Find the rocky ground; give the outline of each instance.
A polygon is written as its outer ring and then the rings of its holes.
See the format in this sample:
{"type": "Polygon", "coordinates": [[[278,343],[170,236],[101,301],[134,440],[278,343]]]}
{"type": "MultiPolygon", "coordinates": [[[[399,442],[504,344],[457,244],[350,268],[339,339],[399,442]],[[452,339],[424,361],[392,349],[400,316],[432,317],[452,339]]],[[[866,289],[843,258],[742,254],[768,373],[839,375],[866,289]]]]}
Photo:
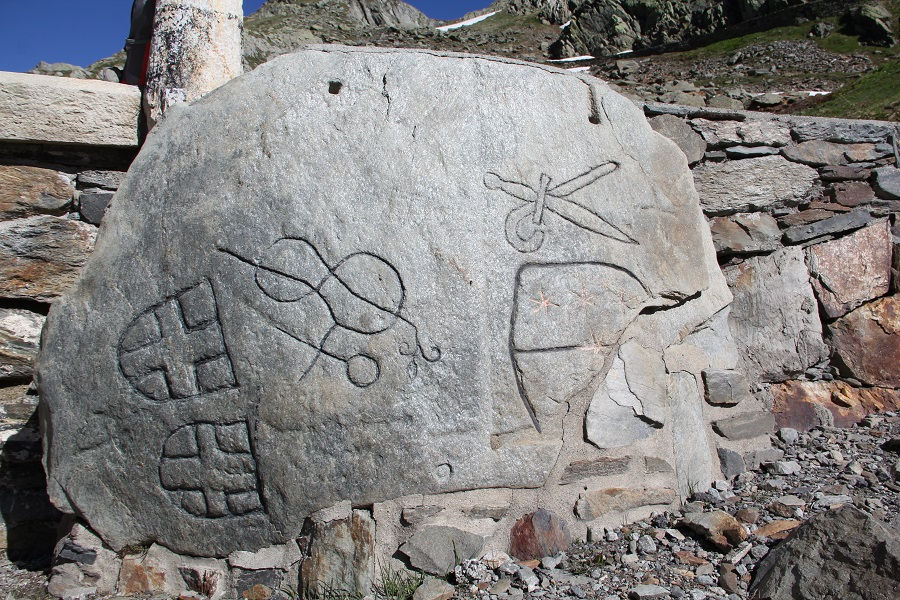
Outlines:
{"type": "MultiPolygon", "coordinates": [[[[513,562],[503,553],[460,564],[450,582],[429,581],[416,600],[432,600],[453,590],[456,597],[501,600],[520,598],[598,598],[604,600],[620,598],[684,598],[692,600],[745,599],[756,564],[803,522],[815,515],[849,503],[894,528],[900,527],[900,412],[867,417],[861,424],[850,428],[818,428],[803,433],[783,428],[773,439],[774,450],[760,457],[763,462],[752,470],[733,474],[732,481],[717,481],[709,492],[698,493],[678,512],[657,515],[650,519],[615,528],[591,531],[591,541],[574,543],[568,551],[536,561],[513,562]]],[[[33,565],[15,565],[5,560],[0,565],[0,599],[45,598],[47,572],[33,565]]],[[[725,471],[731,468],[725,456],[725,471]]]]}
{"type": "Polygon", "coordinates": [[[623,57],[616,60],[596,61],[590,65],[591,73],[616,85],[623,91],[644,100],[695,106],[712,106],[718,108],[766,110],[773,112],[791,112],[824,100],[848,81],[875,70],[876,64],[870,56],[860,53],[846,55],[823,49],[813,41],[800,39],[751,44],[728,54],[704,55],[700,53],[664,55],[631,59],[623,57]]]}
{"type": "Polygon", "coordinates": [[[624,598],[745,599],[755,565],[804,521],[817,514],[849,503],[894,527],[900,527],[900,437],[900,413],[869,417],[862,423],[849,429],[821,428],[802,433],[783,428],[774,439],[775,453],[756,469],[738,474],[731,482],[719,481],[709,492],[696,494],[681,512],[668,513],[610,530],[594,531],[590,542],[574,544],[569,552],[526,564],[506,563],[502,559],[470,561],[457,568],[457,595],[493,600],[507,598],[599,598],[605,600],[624,598]]]}

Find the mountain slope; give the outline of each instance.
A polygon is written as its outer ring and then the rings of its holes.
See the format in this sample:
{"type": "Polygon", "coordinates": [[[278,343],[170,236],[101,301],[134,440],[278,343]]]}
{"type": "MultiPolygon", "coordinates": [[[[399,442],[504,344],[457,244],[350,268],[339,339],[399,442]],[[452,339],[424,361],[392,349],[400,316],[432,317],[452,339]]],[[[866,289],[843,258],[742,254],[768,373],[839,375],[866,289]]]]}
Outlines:
{"type": "MultiPolygon", "coordinates": [[[[744,108],[782,112],[815,112],[836,116],[897,119],[900,108],[900,47],[893,44],[900,14],[900,0],[862,1],[798,0],[496,0],[488,7],[466,16],[492,15],[469,26],[439,32],[437,22],[401,0],[270,0],[245,20],[244,57],[247,70],[311,42],[417,48],[497,55],[545,63],[549,58],[592,55],[598,58],[557,65],[590,72],[617,85],[624,92],[643,100],[735,109],[744,108]],[[810,96],[805,89],[824,93],[810,96]]],[[[42,65],[37,72],[84,77],[93,76],[116,77],[107,67],[121,64],[122,54],[97,62],[86,70],[66,65],[42,65]]]]}

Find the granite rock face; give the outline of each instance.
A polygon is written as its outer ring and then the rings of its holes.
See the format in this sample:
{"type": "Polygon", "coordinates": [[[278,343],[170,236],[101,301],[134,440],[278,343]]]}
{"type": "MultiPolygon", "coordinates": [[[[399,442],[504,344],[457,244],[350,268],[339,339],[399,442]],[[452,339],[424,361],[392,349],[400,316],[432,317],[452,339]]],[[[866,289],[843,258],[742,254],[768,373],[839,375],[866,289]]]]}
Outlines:
{"type": "Polygon", "coordinates": [[[138,145],[138,125],[141,103],[141,94],[137,87],[108,82],[16,73],[0,72],[0,138],[25,142],[50,142],[70,144],[130,147],[138,145]]]}
{"type": "Polygon", "coordinates": [[[376,0],[367,2],[350,2],[349,11],[351,17],[366,25],[377,27],[396,27],[407,28],[426,27],[434,24],[434,21],[412,6],[399,0],[376,0]]]}
{"type": "Polygon", "coordinates": [[[21,166],[0,166],[0,219],[8,219],[26,217],[42,214],[60,215],[65,213],[75,194],[75,188],[69,180],[55,171],[35,167],[21,166]]]}
{"type": "Polygon", "coordinates": [[[0,222],[0,297],[33,300],[44,302],[53,301],[64,293],[74,282],[93,249],[96,236],[96,228],[84,223],[47,215],[40,215],[21,219],[0,222]]]}
{"type": "Polygon", "coordinates": [[[791,142],[790,133],[783,127],[773,121],[763,120],[755,120],[747,122],[726,120],[722,121],[698,118],[690,120],[692,127],[700,133],[706,142],[713,146],[726,145],[746,145],[750,147],[783,147],[791,142]]]}
{"type": "Polygon", "coordinates": [[[112,548],[154,541],[181,553],[213,557],[282,543],[298,535],[308,514],[345,500],[361,506],[406,495],[490,488],[557,488],[565,466],[594,453],[587,439],[620,446],[620,438],[643,440],[642,453],[677,465],[665,485],[684,487],[688,479],[709,481],[714,455],[704,429],[700,375],[714,357],[734,354],[729,337],[706,326],[731,301],[684,157],[670,141],[652,131],[638,108],[596,79],[500,59],[408,51],[314,47],[268,63],[188,106],[178,107],[152,133],[105,216],[96,250],[74,290],[50,310],[38,368],[51,499],[60,507],[81,514],[112,548]],[[661,356],[700,329],[709,338],[677,372],[668,374],[661,356]],[[686,473],[674,455],[691,455],[701,473],[686,473]]]}
{"type": "Polygon", "coordinates": [[[864,305],[834,322],[829,328],[836,353],[840,360],[855,378],[868,385],[888,387],[900,387],[900,297],[893,295],[864,305]]]}
{"type": "Polygon", "coordinates": [[[775,430],[775,420],[771,413],[767,411],[745,413],[713,422],[713,426],[717,433],[730,440],[737,440],[748,439],[769,434],[775,430]]]}
{"type": "Polygon", "coordinates": [[[23,381],[27,382],[31,378],[33,362],[37,355],[41,329],[44,323],[45,318],[41,315],[27,310],[0,308],[0,384],[7,384],[12,382],[23,381]]]}
{"type": "Polygon", "coordinates": [[[707,403],[716,406],[734,406],[746,399],[750,398],[747,381],[741,372],[733,370],[715,369],[708,369],[703,371],[703,379],[706,391],[705,396],[707,403]]]}
{"type": "Polygon", "coordinates": [[[874,184],[880,196],[893,200],[900,200],[900,168],[887,166],[875,170],[875,175],[874,184]]]}
{"type": "Polygon", "coordinates": [[[576,505],[576,515],[583,520],[592,520],[610,512],[631,510],[642,506],[659,505],[669,505],[677,500],[676,490],[668,488],[628,489],[623,488],[609,488],[589,491],[583,495],[576,505]]]}
{"type": "Polygon", "coordinates": [[[725,274],[734,296],[729,323],[738,346],[742,351],[749,381],[774,381],[788,379],[791,373],[802,373],[828,356],[827,349],[822,339],[822,328],[802,249],[790,246],[768,256],[751,258],[738,265],[725,269],[725,274]]]}
{"type": "Polygon", "coordinates": [[[240,74],[242,70],[241,58],[243,22],[242,3],[237,0],[156,0],[153,37],[150,44],[145,93],[145,111],[151,125],[158,121],[166,110],[177,103],[193,101],[240,74]]]}
{"type": "Polygon", "coordinates": [[[694,169],[693,173],[704,212],[711,215],[723,215],[758,210],[776,206],[799,204],[809,191],[817,175],[814,169],[805,165],[791,162],[780,156],[765,156],[721,163],[705,163],[694,169]],[[741,194],[735,194],[735,190],[742,190],[741,194]]]}
{"type": "Polygon", "coordinates": [[[410,539],[400,548],[400,552],[408,557],[411,565],[415,568],[435,575],[444,576],[453,571],[454,567],[461,561],[473,558],[484,548],[484,538],[474,533],[451,527],[433,525],[424,527],[416,531],[410,539]]]}
{"type": "Polygon", "coordinates": [[[884,219],[842,238],[813,246],[808,249],[808,262],[813,280],[813,287],[827,317],[838,318],[869,300],[882,296],[888,292],[891,278],[892,244],[889,220],[884,219]]]}
{"type": "Polygon", "coordinates": [[[684,120],[672,115],[661,115],[650,119],[650,123],[654,130],[675,142],[686,156],[688,163],[692,165],[698,162],[703,158],[707,145],[703,138],[690,127],[684,120]]]}

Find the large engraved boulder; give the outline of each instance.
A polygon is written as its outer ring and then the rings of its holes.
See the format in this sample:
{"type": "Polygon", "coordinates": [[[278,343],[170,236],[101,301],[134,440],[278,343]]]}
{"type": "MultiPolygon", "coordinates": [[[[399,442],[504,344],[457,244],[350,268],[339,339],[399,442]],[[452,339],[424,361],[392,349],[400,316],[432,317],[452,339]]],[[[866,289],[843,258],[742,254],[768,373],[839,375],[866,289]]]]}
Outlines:
{"type": "Polygon", "coordinates": [[[101,226],[95,252],[74,289],[49,313],[39,365],[50,495],[59,507],[82,516],[114,548],[152,541],[191,555],[215,556],[277,544],[297,536],[310,513],[348,499],[357,507],[402,496],[488,488],[546,488],[554,510],[572,511],[581,483],[559,484],[569,465],[597,459],[610,447],[621,455],[657,457],[677,467],[651,484],[685,489],[714,477],[699,378],[703,368],[729,369],[707,323],[731,302],[684,156],[673,143],[652,131],[638,108],[594,78],[497,58],[322,46],[273,60],[189,106],[175,108],[148,138],[101,226]]]}

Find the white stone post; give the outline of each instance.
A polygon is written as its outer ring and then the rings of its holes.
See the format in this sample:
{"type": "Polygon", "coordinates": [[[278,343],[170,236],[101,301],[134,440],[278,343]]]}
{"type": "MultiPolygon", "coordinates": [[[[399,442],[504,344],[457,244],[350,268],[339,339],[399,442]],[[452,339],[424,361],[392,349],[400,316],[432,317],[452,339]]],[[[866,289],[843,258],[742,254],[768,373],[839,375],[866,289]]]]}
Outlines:
{"type": "Polygon", "coordinates": [[[156,0],[156,8],[144,99],[149,128],[158,122],[165,110],[175,103],[193,101],[242,73],[242,45],[243,13],[241,0],[156,0]]]}

